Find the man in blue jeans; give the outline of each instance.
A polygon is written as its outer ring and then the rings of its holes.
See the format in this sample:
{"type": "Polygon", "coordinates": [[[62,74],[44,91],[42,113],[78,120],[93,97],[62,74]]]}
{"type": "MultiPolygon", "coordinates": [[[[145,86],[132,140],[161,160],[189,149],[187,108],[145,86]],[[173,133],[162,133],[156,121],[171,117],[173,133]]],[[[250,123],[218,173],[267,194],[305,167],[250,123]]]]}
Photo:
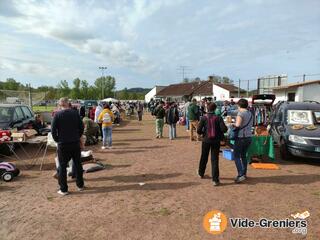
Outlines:
{"type": "Polygon", "coordinates": [[[246,155],[252,140],[252,134],[253,118],[251,112],[247,110],[248,106],[248,101],[245,99],[240,99],[238,102],[238,108],[239,106],[238,113],[236,119],[235,127],[237,128],[238,134],[237,138],[235,139],[234,148],[234,158],[236,166],[238,172],[238,176],[236,177],[235,182],[238,183],[243,182],[247,177],[247,163],[248,163],[246,155]]]}

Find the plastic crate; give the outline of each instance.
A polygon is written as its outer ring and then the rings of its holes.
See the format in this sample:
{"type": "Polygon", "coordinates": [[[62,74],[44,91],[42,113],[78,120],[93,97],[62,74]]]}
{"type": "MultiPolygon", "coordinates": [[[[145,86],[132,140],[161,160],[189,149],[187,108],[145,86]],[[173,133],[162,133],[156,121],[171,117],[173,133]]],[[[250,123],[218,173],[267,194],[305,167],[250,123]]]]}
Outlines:
{"type": "Polygon", "coordinates": [[[234,160],[233,150],[231,149],[226,149],[224,150],[223,151],[223,157],[227,160],[232,160],[230,161],[234,160]]]}

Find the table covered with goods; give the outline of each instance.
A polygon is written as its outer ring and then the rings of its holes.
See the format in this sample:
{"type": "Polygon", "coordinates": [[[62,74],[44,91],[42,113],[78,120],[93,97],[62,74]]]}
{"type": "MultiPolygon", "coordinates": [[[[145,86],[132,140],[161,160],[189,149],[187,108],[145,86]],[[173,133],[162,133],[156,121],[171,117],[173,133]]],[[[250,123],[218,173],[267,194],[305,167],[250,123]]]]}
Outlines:
{"type": "MultiPolygon", "coordinates": [[[[262,157],[267,156],[270,161],[275,161],[275,155],[274,144],[273,139],[269,132],[267,128],[270,122],[272,111],[272,105],[275,99],[274,95],[255,95],[252,99],[252,103],[248,110],[252,113],[253,121],[253,126],[252,130],[253,134],[252,141],[247,152],[247,158],[250,163],[255,156],[255,160],[260,161],[262,157]],[[271,100],[266,102],[259,102],[260,99],[265,100],[271,100]]],[[[232,148],[235,140],[229,140],[230,149],[225,149],[223,152],[224,157],[229,160],[233,160],[233,152],[232,148]]],[[[235,123],[235,117],[230,116],[226,116],[225,121],[230,131],[233,123],[235,123]]],[[[229,136],[226,134],[226,138],[229,136]]]]}

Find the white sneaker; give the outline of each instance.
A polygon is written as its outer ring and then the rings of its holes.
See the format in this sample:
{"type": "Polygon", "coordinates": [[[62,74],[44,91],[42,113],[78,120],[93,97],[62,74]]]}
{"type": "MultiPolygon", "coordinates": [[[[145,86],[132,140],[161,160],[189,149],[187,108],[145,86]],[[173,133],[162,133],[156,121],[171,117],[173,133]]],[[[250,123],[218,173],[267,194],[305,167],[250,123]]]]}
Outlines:
{"type": "Polygon", "coordinates": [[[85,188],[84,187],[80,188],[78,186],[77,190],[80,192],[84,191],[85,188]]]}
{"type": "Polygon", "coordinates": [[[69,194],[69,192],[62,192],[60,189],[57,193],[63,196],[65,196],[69,194]]]}
{"type": "Polygon", "coordinates": [[[112,146],[109,146],[108,149],[111,150],[112,148],[112,146]]]}
{"type": "Polygon", "coordinates": [[[107,148],[104,146],[102,146],[101,149],[104,150],[107,148]]]}

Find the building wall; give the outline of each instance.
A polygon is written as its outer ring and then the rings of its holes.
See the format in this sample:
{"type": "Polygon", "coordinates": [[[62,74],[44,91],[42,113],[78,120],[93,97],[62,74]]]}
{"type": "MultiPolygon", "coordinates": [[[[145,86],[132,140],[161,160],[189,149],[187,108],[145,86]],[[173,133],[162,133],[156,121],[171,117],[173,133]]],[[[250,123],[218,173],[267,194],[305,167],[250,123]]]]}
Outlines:
{"type": "Polygon", "coordinates": [[[213,84],[213,98],[216,98],[216,100],[226,100],[230,98],[230,92],[227,90],[218,86],[213,84]]]}
{"type": "Polygon", "coordinates": [[[276,96],[276,101],[274,102],[283,101],[287,101],[288,99],[288,93],[295,93],[295,101],[298,102],[308,101],[308,100],[312,101],[316,101],[320,102],[320,84],[308,84],[310,85],[306,85],[291,89],[287,89],[275,90],[274,93],[276,96]]]}
{"type": "Polygon", "coordinates": [[[202,96],[198,95],[196,95],[192,97],[194,98],[198,101],[202,100],[202,99],[211,97],[212,99],[212,95],[208,96],[206,96],[200,95],[202,96]]]}
{"type": "Polygon", "coordinates": [[[150,100],[156,96],[156,94],[164,88],[166,87],[163,86],[155,86],[153,89],[148,92],[145,96],[145,101],[146,103],[150,102],[150,100]]]}
{"type": "Polygon", "coordinates": [[[306,85],[303,87],[303,101],[315,101],[320,102],[320,84],[314,83],[316,84],[312,84],[306,85]]]}

